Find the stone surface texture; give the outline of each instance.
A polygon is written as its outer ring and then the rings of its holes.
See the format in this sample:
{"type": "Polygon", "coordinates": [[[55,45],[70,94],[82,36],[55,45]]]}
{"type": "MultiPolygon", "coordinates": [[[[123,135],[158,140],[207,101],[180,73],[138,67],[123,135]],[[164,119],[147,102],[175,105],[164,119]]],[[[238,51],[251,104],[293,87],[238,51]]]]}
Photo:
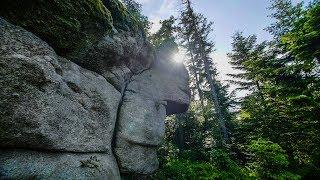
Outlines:
{"type": "Polygon", "coordinates": [[[0,150],[1,155],[0,158],[0,175],[1,179],[71,179],[97,179],[106,180],[120,179],[120,174],[117,168],[117,163],[113,155],[106,153],[82,153],[54,152],[44,152],[24,150],[0,150]]]}
{"type": "MultiPolygon", "coordinates": [[[[46,16],[43,11],[50,12],[49,6],[38,0],[34,1],[35,6],[26,7],[25,11],[30,10],[39,11],[39,19],[29,19],[37,12],[28,12],[30,17],[15,13],[14,7],[19,7],[20,1],[13,0],[5,7],[1,5],[0,22],[0,179],[120,179],[120,174],[149,174],[154,172],[158,166],[156,151],[163,138],[165,129],[164,118],[169,115],[185,112],[188,108],[190,97],[188,85],[188,73],[183,65],[175,63],[164,52],[155,54],[143,35],[138,29],[123,5],[117,0],[82,0],[78,2],[67,0],[59,4],[59,0],[54,0],[52,5],[51,24],[41,29],[32,29],[41,25],[42,21],[46,16]],[[95,18],[96,28],[89,23],[87,29],[83,30],[85,42],[85,50],[81,52],[82,46],[72,47],[72,43],[64,44],[69,39],[51,31],[47,31],[49,27],[58,26],[57,33],[63,33],[60,26],[66,26],[75,20],[83,27],[88,19],[80,19],[84,12],[95,18]],[[83,7],[86,11],[75,15],[75,7],[83,7]],[[94,9],[85,9],[91,6],[94,9]],[[70,49],[64,53],[65,48],[70,49]],[[57,15],[63,15],[63,19],[57,15]]],[[[75,39],[76,44],[81,44],[82,39],[75,39]]],[[[75,29],[70,27],[67,34],[75,29]]]]}
{"type": "Polygon", "coordinates": [[[0,131],[5,131],[0,138],[0,146],[5,147],[27,148],[82,152],[94,152],[110,150],[112,135],[116,120],[117,108],[121,98],[121,94],[109,83],[101,76],[93,72],[82,68],[68,60],[57,56],[51,48],[45,43],[34,35],[19,28],[9,25],[2,20],[0,25],[1,31],[1,39],[0,43],[1,49],[0,69],[1,79],[0,83],[1,89],[1,110],[0,114],[1,118],[0,131]]]}
{"type": "Polygon", "coordinates": [[[185,112],[188,108],[190,95],[188,85],[188,74],[184,66],[169,60],[164,56],[160,56],[150,69],[132,77],[126,88],[120,108],[117,124],[115,152],[118,158],[121,170],[125,172],[151,173],[158,168],[158,163],[156,153],[157,147],[161,142],[165,132],[164,118],[168,115],[185,112]]]}

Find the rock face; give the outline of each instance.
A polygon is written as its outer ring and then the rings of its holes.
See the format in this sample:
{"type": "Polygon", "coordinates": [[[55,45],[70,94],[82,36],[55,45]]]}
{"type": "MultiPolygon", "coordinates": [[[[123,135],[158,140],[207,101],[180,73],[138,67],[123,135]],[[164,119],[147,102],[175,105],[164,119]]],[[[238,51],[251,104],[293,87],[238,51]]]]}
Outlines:
{"type": "Polygon", "coordinates": [[[65,152],[44,152],[24,150],[0,150],[0,178],[3,179],[74,179],[108,179],[106,180],[120,179],[120,175],[118,170],[116,161],[112,154],[104,153],[82,153],[78,154],[65,152]]]}
{"type": "Polygon", "coordinates": [[[117,108],[121,98],[120,93],[101,76],[97,74],[82,68],[75,64],[63,58],[57,56],[51,48],[45,43],[34,35],[19,28],[12,26],[2,20],[0,21],[1,35],[1,40],[0,44],[1,48],[0,71],[2,78],[0,82],[1,90],[1,118],[0,131],[5,131],[0,138],[0,146],[5,147],[27,148],[82,152],[94,152],[110,150],[112,135],[116,120],[117,108]]]}
{"type": "Polygon", "coordinates": [[[12,22],[26,29],[31,31],[35,34],[48,42],[60,55],[64,55],[75,58],[83,55],[80,51],[85,51],[90,48],[90,46],[101,38],[104,34],[112,31],[112,16],[110,12],[103,4],[102,0],[80,0],[76,1],[70,0],[28,0],[24,1],[14,0],[3,0],[0,4],[0,15],[12,22]]]}
{"type": "Polygon", "coordinates": [[[154,53],[149,42],[146,39],[142,23],[138,21],[138,17],[128,11],[122,2],[118,0],[23,0],[4,0],[0,2],[0,16],[2,16],[11,22],[28,30],[47,42],[55,51],[59,55],[64,57],[87,69],[91,70],[105,76],[108,79],[112,79],[112,83],[118,88],[123,88],[124,84],[123,80],[115,80],[114,75],[107,73],[115,71],[119,73],[119,66],[121,71],[125,70],[126,73],[124,77],[130,76],[150,67],[151,63],[154,59],[154,53]]]}
{"type": "Polygon", "coordinates": [[[25,179],[36,178],[45,179],[49,178],[56,179],[80,179],[93,177],[98,178],[108,177],[119,178],[118,166],[112,152],[111,145],[116,119],[118,106],[122,95],[101,76],[91,71],[82,68],[72,62],[60,57],[44,42],[32,34],[18,27],[12,25],[0,18],[0,77],[0,110],[0,148],[5,150],[1,150],[0,161],[0,178],[21,178],[25,179]],[[91,158],[99,164],[86,167],[81,162],[91,158]],[[12,150],[16,148],[25,150],[12,150]]]}
{"type": "MultiPolygon", "coordinates": [[[[128,173],[149,174],[158,168],[156,149],[161,142],[164,134],[164,116],[186,111],[189,103],[188,75],[185,66],[173,63],[167,56],[159,54],[156,60],[153,51],[141,34],[137,33],[128,13],[121,3],[116,0],[101,1],[97,0],[63,1],[53,0],[51,6],[40,0],[36,0],[34,6],[26,7],[25,11],[35,8],[33,13],[28,11],[33,17],[39,11],[39,18],[31,19],[21,14],[16,14],[12,8],[27,2],[13,1],[8,2],[8,7],[1,6],[0,13],[9,20],[26,28],[31,32],[12,24],[0,17],[0,179],[120,179],[120,173],[128,173]],[[87,29],[80,32],[86,35],[83,39],[90,37],[93,32],[99,34],[89,44],[82,53],[76,53],[83,48],[68,46],[69,50],[67,54],[62,53],[61,49],[66,48],[60,42],[67,40],[62,31],[60,35],[53,33],[44,27],[39,29],[35,29],[45,14],[39,7],[43,7],[45,12],[49,13],[53,24],[60,28],[70,21],[79,21],[80,25],[85,26],[84,21],[74,8],[79,7],[86,9],[83,13],[91,14],[97,22],[90,22],[87,29]],[[107,26],[100,28],[101,23],[107,23],[116,34],[110,35],[107,26]],[[90,23],[96,23],[99,27],[91,27],[90,23]],[[65,20],[61,19],[59,15],[65,15],[65,20]],[[97,18],[103,15],[109,18],[97,18]],[[44,36],[47,31],[49,36],[44,36]]],[[[79,39],[74,39],[77,45],[81,44],[79,39]]],[[[67,32],[75,30],[71,28],[67,32]]]]}
{"type": "Polygon", "coordinates": [[[138,75],[133,76],[130,82],[127,86],[120,109],[116,134],[116,140],[115,153],[118,158],[120,167],[123,172],[151,173],[158,168],[158,163],[156,153],[157,146],[161,143],[163,136],[164,138],[165,128],[164,120],[167,114],[168,115],[185,112],[187,110],[189,102],[188,75],[186,70],[182,64],[177,64],[172,61],[168,61],[164,56],[157,60],[150,69],[145,71],[138,75]]]}

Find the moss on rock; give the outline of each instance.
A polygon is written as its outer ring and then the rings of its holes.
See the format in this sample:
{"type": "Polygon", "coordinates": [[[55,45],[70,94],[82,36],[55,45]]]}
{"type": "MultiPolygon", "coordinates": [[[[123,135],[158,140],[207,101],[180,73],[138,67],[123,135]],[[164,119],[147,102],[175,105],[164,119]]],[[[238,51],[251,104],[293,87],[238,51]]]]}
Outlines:
{"type": "Polygon", "coordinates": [[[5,134],[5,132],[1,125],[0,126],[0,137],[3,137],[5,134]]]}
{"type": "Polygon", "coordinates": [[[107,9],[109,9],[112,15],[113,20],[113,24],[117,29],[127,31],[131,31],[135,32],[140,30],[141,29],[140,25],[141,23],[131,14],[130,13],[122,2],[118,0],[104,0],[103,2],[105,5],[107,9]]]}
{"type": "Polygon", "coordinates": [[[18,25],[32,32],[50,44],[55,49],[58,54],[71,58],[81,56],[91,45],[102,37],[105,33],[109,33],[112,31],[113,27],[112,17],[110,12],[104,5],[101,0],[22,0],[2,0],[0,3],[0,16],[2,16],[13,23],[18,25]]]}
{"type": "Polygon", "coordinates": [[[125,5],[121,0],[102,0],[102,1],[106,8],[110,11],[112,18],[113,22],[113,26],[118,30],[124,30],[122,31],[132,32],[135,34],[144,33],[144,30],[143,23],[139,17],[135,14],[129,11],[125,5]]]}
{"type": "Polygon", "coordinates": [[[65,57],[83,67],[99,73],[98,67],[105,69],[112,67],[120,60],[132,58],[139,64],[141,59],[150,58],[148,54],[152,53],[147,42],[144,30],[143,22],[133,13],[128,10],[121,0],[2,0],[0,3],[0,15],[10,22],[14,24],[22,27],[36,35],[46,42],[61,56],[65,57]],[[118,53],[119,49],[123,49],[123,53],[118,53]],[[111,40],[110,42],[106,40],[108,35],[111,40]]]}

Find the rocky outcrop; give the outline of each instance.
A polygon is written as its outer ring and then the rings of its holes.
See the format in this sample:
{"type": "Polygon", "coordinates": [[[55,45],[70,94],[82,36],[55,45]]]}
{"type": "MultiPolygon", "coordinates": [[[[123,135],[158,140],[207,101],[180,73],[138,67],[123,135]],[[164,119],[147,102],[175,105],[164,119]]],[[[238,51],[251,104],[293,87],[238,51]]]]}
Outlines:
{"type": "Polygon", "coordinates": [[[0,138],[0,146],[5,147],[11,147],[70,151],[81,152],[94,152],[110,150],[112,135],[116,120],[117,108],[121,97],[120,93],[101,76],[82,68],[75,64],[63,58],[57,56],[51,48],[45,43],[34,35],[19,28],[12,26],[1,19],[0,24],[2,32],[0,45],[1,49],[0,70],[2,79],[0,83],[1,89],[1,119],[0,130],[5,131],[0,138]]]}
{"type": "Polygon", "coordinates": [[[56,55],[52,48],[40,39],[21,28],[12,25],[0,18],[0,74],[1,78],[0,83],[0,121],[0,148],[5,149],[24,149],[28,151],[21,151],[2,150],[0,158],[0,176],[14,178],[18,177],[27,178],[35,177],[39,178],[56,177],[63,179],[68,176],[82,178],[90,177],[90,171],[83,170],[81,162],[91,157],[97,157],[96,161],[101,162],[103,173],[99,171],[96,177],[104,175],[118,177],[119,173],[115,159],[112,154],[111,144],[121,95],[106,79],[94,72],[84,69],[70,61],[56,55]],[[80,152],[85,154],[76,154],[80,152]],[[94,154],[99,152],[103,154],[94,154]]]}
{"type": "Polygon", "coordinates": [[[128,32],[122,32],[121,34],[113,35],[113,37],[107,36],[104,37],[88,51],[87,55],[84,58],[74,61],[84,67],[100,74],[110,81],[120,92],[122,88],[124,88],[125,84],[134,74],[138,74],[143,71],[150,68],[151,65],[154,60],[154,54],[149,44],[141,40],[140,41],[141,36],[135,37],[130,36],[128,32]]]}
{"type": "Polygon", "coordinates": [[[113,83],[117,88],[123,88],[124,82],[117,77],[115,81],[114,75],[109,73],[115,71],[115,75],[120,71],[125,70],[126,74],[122,77],[132,76],[132,75],[150,67],[151,63],[154,59],[154,53],[149,42],[146,39],[142,24],[137,16],[129,12],[126,8],[123,3],[118,0],[41,0],[26,0],[22,1],[18,0],[4,0],[0,2],[0,16],[2,16],[11,22],[24,28],[30,31],[45,41],[54,49],[57,54],[66,58],[85,68],[103,75],[113,83]]]}
{"type": "Polygon", "coordinates": [[[168,115],[185,112],[187,110],[189,102],[188,75],[186,70],[182,64],[178,64],[169,60],[167,56],[162,56],[152,65],[151,69],[145,71],[138,75],[133,76],[125,91],[118,118],[116,136],[115,153],[119,161],[120,169],[125,172],[151,173],[158,168],[158,163],[156,153],[157,146],[161,143],[165,132],[164,118],[168,115]]]}
{"type": "MultiPolygon", "coordinates": [[[[29,16],[35,16],[40,7],[52,14],[50,22],[60,27],[65,25],[57,22],[68,23],[57,15],[65,15],[68,20],[79,21],[81,26],[91,26],[90,23],[100,24],[104,19],[98,18],[86,25],[73,8],[80,7],[85,9],[84,13],[90,14],[95,18],[106,12],[113,20],[111,25],[118,33],[110,35],[108,29],[91,42],[86,51],[77,54],[78,46],[70,50],[70,54],[61,53],[62,44],[52,42],[67,40],[64,34],[57,35],[53,33],[47,38],[43,33],[48,31],[47,26],[34,31],[35,25],[42,25],[41,19],[45,15],[41,10],[38,20],[20,16],[10,9],[26,2],[10,1],[5,12],[1,10],[7,19],[28,29],[28,31],[1,18],[0,19],[0,179],[113,179],[120,179],[120,173],[131,173],[148,174],[157,169],[158,163],[156,155],[156,148],[161,143],[164,133],[164,116],[186,111],[189,103],[188,75],[184,66],[172,62],[165,54],[159,54],[156,60],[149,44],[136,30],[128,19],[129,15],[117,0],[102,1],[98,0],[64,1],[53,0],[50,6],[42,1],[35,0],[36,4],[25,8],[37,8],[29,16]],[[54,12],[50,12],[48,8],[53,8],[54,12]],[[69,5],[66,9],[58,9],[69,5]],[[122,14],[116,18],[115,14],[122,14]]],[[[80,31],[85,34],[84,39],[90,36],[95,27],[80,31]]],[[[75,39],[76,44],[81,43],[75,39]]]]}
{"type": "Polygon", "coordinates": [[[52,180],[59,179],[63,180],[68,179],[90,179],[113,180],[120,179],[120,174],[117,167],[117,162],[111,153],[83,153],[53,152],[23,150],[22,150],[0,150],[0,179],[48,179],[52,180]]]}
{"type": "Polygon", "coordinates": [[[78,57],[83,56],[83,52],[90,48],[92,44],[101,39],[104,34],[112,32],[113,28],[112,16],[109,10],[106,8],[101,0],[81,0],[77,1],[69,0],[28,0],[24,1],[14,0],[3,0],[0,4],[0,15],[12,22],[32,32],[50,44],[59,55],[75,58],[78,57]]]}

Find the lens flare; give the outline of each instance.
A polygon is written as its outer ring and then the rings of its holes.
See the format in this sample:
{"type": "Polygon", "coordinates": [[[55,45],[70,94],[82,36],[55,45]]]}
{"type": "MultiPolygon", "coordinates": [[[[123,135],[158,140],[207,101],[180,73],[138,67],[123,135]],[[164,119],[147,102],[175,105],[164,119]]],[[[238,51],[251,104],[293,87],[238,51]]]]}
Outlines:
{"type": "Polygon", "coordinates": [[[174,54],[173,59],[176,63],[183,63],[184,61],[185,56],[184,53],[180,52],[178,52],[174,54]]]}

